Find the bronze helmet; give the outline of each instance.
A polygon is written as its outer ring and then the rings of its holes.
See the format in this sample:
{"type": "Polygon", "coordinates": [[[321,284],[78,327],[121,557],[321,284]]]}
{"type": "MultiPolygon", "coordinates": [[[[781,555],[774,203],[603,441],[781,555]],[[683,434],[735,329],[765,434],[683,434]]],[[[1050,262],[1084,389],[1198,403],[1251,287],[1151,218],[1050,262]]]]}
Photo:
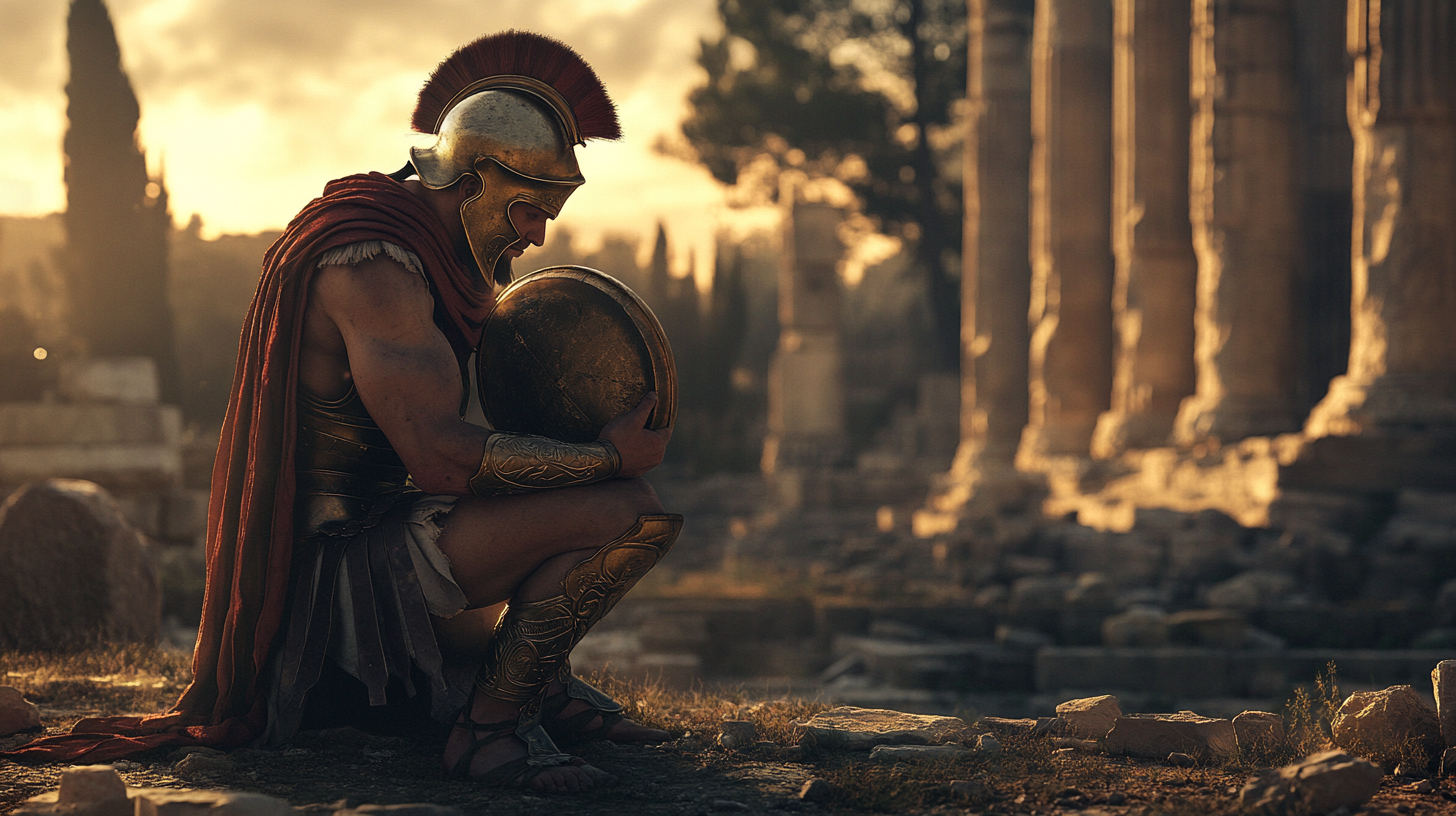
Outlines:
{"type": "Polygon", "coordinates": [[[511,31],[480,38],[456,51],[437,68],[422,90],[413,118],[414,129],[439,135],[433,148],[412,148],[410,163],[427,189],[444,189],[473,174],[482,183],[480,192],[460,205],[461,219],[475,259],[483,275],[490,279],[503,252],[521,238],[509,218],[509,208],[519,200],[537,206],[552,218],[558,216],[568,196],[584,181],[573,151],[588,138],[620,138],[614,107],[599,79],[580,56],[560,42],[532,33],[511,31]]]}

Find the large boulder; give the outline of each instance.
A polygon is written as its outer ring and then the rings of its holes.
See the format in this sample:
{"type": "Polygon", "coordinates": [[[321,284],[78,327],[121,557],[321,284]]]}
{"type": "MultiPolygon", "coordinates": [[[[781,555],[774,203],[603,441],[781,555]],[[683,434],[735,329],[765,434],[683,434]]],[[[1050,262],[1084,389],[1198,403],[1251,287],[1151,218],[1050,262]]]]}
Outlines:
{"type": "Polygon", "coordinates": [[[1357,810],[1372,798],[1379,789],[1384,774],[1380,767],[1340,751],[1329,751],[1313,755],[1276,771],[1267,771],[1249,781],[1240,792],[1239,805],[1243,811],[1264,816],[1314,816],[1344,809],[1348,812],[1357,810]]]}
{"type": "Polygon", "coordinates": [[[1104,747],[1108,754],[1157,759],[1164,759],[1173,753],[1183,753],[1203,762],[1215,762],[1233,758],[1238,754],[1234,729],[1231,720],[1202,717],[1188,710],[1174,714],[1131,714],[1118,717],[1104,741],[1104,747]]]}
{"type": "Polygon", "coordinates": [[[56,650],[82,647],[97,641],[144,642],[155,640],[160,629],[161,591],[156,548],[125,520],[107,492],[93,483],[73,480],[51,480],[22,486],[0,506],[0,649],[31,650],[56,650]]]}
{"type": "Polygon", "coordinates": [[[1356,755],[1372,759],[1391,768],[1403,762],[1427,765],[1440,756],[1444,748],[1439,721],[1436,714],[1409,685],[1401,685],[1374,692],[1354,692],[1338,709],[1332,723],[1332,736],[1334,744],[1356,755]]]}

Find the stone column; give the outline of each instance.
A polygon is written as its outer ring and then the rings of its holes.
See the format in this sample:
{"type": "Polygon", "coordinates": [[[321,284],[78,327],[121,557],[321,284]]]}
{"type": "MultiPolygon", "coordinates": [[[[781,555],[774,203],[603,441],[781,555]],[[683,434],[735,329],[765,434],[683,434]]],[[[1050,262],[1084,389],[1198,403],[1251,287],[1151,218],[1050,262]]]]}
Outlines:
{"type": "Polygon", "coordinates": [[[1189,69],[1190,3],[1165,0],[1116,0],[1115,7],[1113,118],[1113,249],[1117,263],[1112,305],[1117,336],[1111,410],[1101,416],[1093,442],[1093,455],[1109,458],[1124,449],[1168,445],[1180,403],[1194,392],[1193,323],[1196,270],[1188,205],[1189,69]]]}
{"type": "Polygon", "coordinates": [[[1192,445],[1211,439],[1226,443],[1257,435],[1271,435],[1298,429],[1294,288],[1300,247],[1295,149],[1296,109],[1291,0],[1193,0],[1191,88],[1196,107],[1191,137],[1191,206],[1195,247],[1199,263],[1196,319],[1197,392],[1182,405],[1175,430],[1179,444],[1192,445]]]}
{"type": "Polygon", "coordinates": [[[844,455],[844,393],[841,344],[841,289],[837,267],[844,249],[837,231],[843,217],[842,211],[829,205],[794,201],[787,207],[778,296],[781,335],[770,369],[768,427],[762,463],[763,472],[772,474],[803,467],[822,467],[837,464],[844,455]]]}
{"type": "Polygon", "coordinates": [[[1283,484],[1363,490],[1421,487],[1456,489],[1456,345],[1451,324],[1456,311],[1456,5],[1446,0],[1349,0],[1348,47],[1353,58],[1348,109],[1355,143],[1352,245],[1352,335],[1348,373],[1334,380],[1329,393],[1311,414],[1305,431],[1314,440],[1280,478],[1283,484]]]}
{"type": "Polygon", "coordinates": [[[1029,238],[1029,169],[1031,149],[1031,98],[1030,47],[1033,3],[1028,0],[969,0],[970,43],[968,95],[971,111],[964,160],[965,215],[962,284],[962,459],[970,459],[979,468],[1011,469],[1028,412],[1028,352],[1030,332],[1027,320],[1031,280],[1027,250],[1029,238]]]}
{"type": "Polygon", "coordinates": [[[1033,52],[1033,149],[1031,169],[1031,264],[1032,270],[1029,422],[1018,455],[1019,466],[1037,470],[1039,461],[1048,456],[1087,456],[1096,420],[1110,405],[1112,354],[1111,300],[1114,263],[1110,247],[1112,44],[1112,8],[1108,0],[1041,0],[1036,7],[1033,52]]]}

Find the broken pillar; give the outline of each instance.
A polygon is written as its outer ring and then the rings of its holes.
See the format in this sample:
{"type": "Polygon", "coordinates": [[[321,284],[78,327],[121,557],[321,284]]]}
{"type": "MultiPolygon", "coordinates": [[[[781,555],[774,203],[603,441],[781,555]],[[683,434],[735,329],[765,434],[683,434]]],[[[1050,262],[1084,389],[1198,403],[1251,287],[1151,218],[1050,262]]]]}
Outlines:
{"type": "MultiPolygon", "coordinates": [[[[846,455],[844,397],[841,340],[841,288],[838,267],[844,248],[837,231],[843,219],[843,211],[828,204],[795,201],[787,207],[778,294],[780,337],[770,368],[768,434],[764,444],[762,471],[787,483],[796,471],[841,465],[846,455]]],[[[792,496],[788,497],[790,505],[800,503],[792,496]]]]}
{"type": "Polygon", "coordinates": [[[1033,40],[1033,149],[1031,167],[1031,265],[1032,269],[1029,421],[1018,454],[1018,465],[1035,471],[1047,457],[1087,456],[1098,416],[1110,407],[1112,371],[1111,301],[1114,265],[1110,243],[1112,63],[1112,6],[1105,0],[1043,0],[1037,4],[1033,40]]]}
{"type": "Polygon", "coordinates": [[[1456,310],[1456,84],[1456,6],[1442,0],[1350,0],[1347,44],[1352,58],[1348,109],[1355,142],[1352,244],[1352,329],[1348,373],[1335,379],[1326,398],[1312,412],[1304,430],[1311,441],[1296,461],[1281,471],[1281,486],[1368,491],[1407,487],[1456,489],[1456,342],[1452,341],[1451,318],[1456,310]]]}
{"type": "Polygon", "coordinates": [[[1110,410],[1100,417],[1093,441],[1093,454],[1106,459],[1126,449],[1168,445],[1180,403],[1194,390],[1193,321],[1196,269],[1188,207],[1190,5],[1162,0],[1117,0],[1114,7],[1113,164],[1112,240],[1116,266],[1113,299],[1116,345],[1110,410]]]}
{"type": "Polygon", "coordinates": [[[1183,402],[1175,428],[1177,442],[1190,446],[1214,440],[1222,443],[1297,430],[1301,416],[1297,405],[1294,288],[1299,257],[1299,229],[1295,143],[1297,109],[1293,43],[1293,0],[1193,0],[1191,90],[1195,106],[1191,140],[1191,210],[1198,271],[1195,323],[1196,394],[1183,402]]]}

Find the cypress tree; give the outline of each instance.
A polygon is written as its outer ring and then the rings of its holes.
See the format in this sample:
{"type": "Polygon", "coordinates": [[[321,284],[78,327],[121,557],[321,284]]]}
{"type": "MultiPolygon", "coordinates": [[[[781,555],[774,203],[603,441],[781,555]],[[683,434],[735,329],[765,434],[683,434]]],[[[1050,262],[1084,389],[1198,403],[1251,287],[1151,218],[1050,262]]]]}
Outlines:
{"type": "Polygon", "coordinates": [[[102,0],[73,0],[68,19],[68,48],[71,72],[67,86],[69,123],[65,138],[67,200],[65,268],[70,295],[72,328],[92,355],[145,356],[157,361],[164,401],[178,402],[177,368],[172,316],[168,296],[168,241],[171,223],[164,186],[148,177],[145,157],[136,137],[140,105],[122,65],[119,47],[109,14],[102,0]]]}

